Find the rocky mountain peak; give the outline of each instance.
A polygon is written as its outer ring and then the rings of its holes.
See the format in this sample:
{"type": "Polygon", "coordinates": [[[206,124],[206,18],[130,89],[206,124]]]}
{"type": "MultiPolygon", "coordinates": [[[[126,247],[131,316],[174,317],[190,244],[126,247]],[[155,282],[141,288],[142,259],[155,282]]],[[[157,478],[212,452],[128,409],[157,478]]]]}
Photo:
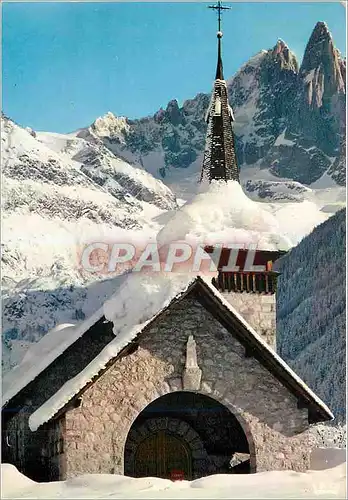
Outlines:
{"type": "Polygon", "coordinates": [[[282,39],[278,39],[277,43],[271,51],[271,56],[276,60],[278,64],[280,64],[281,69],[289,69],[297,73],[299,68],[297,60],[295,54],[291,51],[286,43],[282,39]]]}
{"type": "MultiPolygon", "coordinates": [[[[332,37],[325,22],[318,22],[313,31],[306,47],[302,63],[300,70],[300,74],[309,85],[312,80],[316,80],[310,90],[309,94],[313,93],[312,90],[320,97],[316,105],[321,106],[322,97],[331,97],[336,93],[345,92],[345,88],[344,81],[341,69],[341,59],[339,51],[335,48],[332,37]]],[[[310,95],[308,99],[312,100],[310,95]]]]}
{"type": "Polygon", "coordinates": [[[103,116],[97,118],[91,127],[94,132],[100,137],[107,137],[118,138],[123,141],[123,134],[129,130],[129,125],[125,117],[119,117],[115,116],[112,112],[108,112],[103,116]]]}
{"type": "Polygon", "coordinates": [[[306,47],[300,70],[296,81],[287,116],[287,137],[295,139],[291,148],[292,154],[288,157],[286,166],[285,161],[277,163],[273,170],[284,176],[291,165],[306,165],[306,168],[298,169],[295,180],[301,182],[304,178],[312,183],[327,171],[333,161],[329,158],[340,156],[340,143],[344,134],[345,122],[344,112],[345,106],[344,64],[338,51],[335,47],[331,34],[325,22],[318,22],[315,26],[306,47]],[[307,148],[310,143],[314,149],[307,148]]]}
{"type": "Polygon", "coordinates": [[[274,56],[281,53],[286,53],[286,55],[289,51],[289,48],[287,44],[281,39],[278,39],[276,44],[274,47],[272,52],[274,56]]]}
{"type": "MultiPolygon", "coordinates": [[[[344,86],[345,62],[335,47],[326,23],[318,22],[308,43],[301,71],[295,55],[283,39],[275,39],[275,45],[267,50],[261,50],[244,63],[232,78],[227,79],[229,102],[233,108],[235,117],[234,128],[239,165],[253,165],[259,161],[261,168],[272,169],[272,175],[284,177],[309,184],[319,179],[330,167],[334,158],[341,157],[341,139],[345,132],[345,99],[344,86]]],[[[180,106],[177,100],[173,99],[151,116],[139,119],[129,119],[119,118],[110,113],[96,120],[85,138],[90,142],[94,138],[119,156],[170,182],[172,176],[178,175],[178,168],[190,169],[190,174],[200,168],[200,157],[204,149],[206,129],[205,116],[210,100],[210,93],[200,93],[180,106]]],[[[334,170],[342,171],[334,163],[334,170]]]]}
{"type": "Polygon", "coordinates": [[[333,41],[330,33],[327,26],[325,22],[318,22],[314,28],[307,44],[304,55],[301,67],[301,72],[307,72],[318,67],[322,62],[323,56],[333,55],[334,51],[333,41]]]}
{"type": "Polygon", "coordinates": [[[183,116],[178,104],[178,102],[175,98],[168,103],[166,110],[166,116],[169,122],[176,126],[183,123],[183,116]]]}
{"type": "Polygon", "coordinates": [[[165,110],[161,107],[153,116],[155,123],[161,123],[165,117],[165,110]]]}

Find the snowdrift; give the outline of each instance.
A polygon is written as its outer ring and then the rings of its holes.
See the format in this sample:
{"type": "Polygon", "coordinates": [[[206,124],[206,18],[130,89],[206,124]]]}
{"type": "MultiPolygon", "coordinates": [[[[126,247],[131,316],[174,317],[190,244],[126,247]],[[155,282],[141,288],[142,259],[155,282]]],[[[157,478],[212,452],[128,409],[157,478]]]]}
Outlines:
{"type": "MultiPolygon", "coordinates": [[[[235,499],[288,498],[307,499],[318,498],[333,499],[346,498],[346,462],[327,470],[324,475],[322,471],[309,471],[305,474],[291,471],[275,471],[259,473],[248,476],[242,475],[217,475],[209,476],[192,481],[181,481],[173,482],[169,480],[156,478],[142,478],[138,479],[115,475],[98,474],[87,474],[61,482],[41,483],[35,483],[21,474],[13,465],[3,464],[1,469],[2,481],[2,498],[33,498],[37,499],[70,498],[118,498],[122,499],[149,498],[153,499],[168,498],[200,498],[225,498],[235,499]]],[[[325,450],[325,452],[337,457],[342,455],[342,450],[325,450]]]]}

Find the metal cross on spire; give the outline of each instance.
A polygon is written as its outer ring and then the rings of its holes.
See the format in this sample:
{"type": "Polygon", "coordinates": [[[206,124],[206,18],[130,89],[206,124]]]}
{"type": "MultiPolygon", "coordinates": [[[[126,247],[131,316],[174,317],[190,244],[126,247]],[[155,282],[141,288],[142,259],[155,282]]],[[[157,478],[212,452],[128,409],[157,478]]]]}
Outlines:
{"type": "Polygon", "coordinates": [[[218,13],[218,32],[221,32],[221,11],[226,10],[230,10],[231,8],[232,7],[228,7],[222,6],[222,2],[218,0],[217,5],[214,5],[208,6],[208,8],[216,10],[218,13]]]}
{"type": "Polygon", "coordinates": [[[218,12],[218,30],[217,34],[218,44],[218,58],[216,75],[216,79],[223,80],[223,69],[221,53],[221,40],[223,35],[221,29],[221,12],[224,10],[230,10],[230,7],[226,7],[222,6],[222,2],[218,0],[217,5],[212,5],[207,8],[213,9],[218,12]]]}

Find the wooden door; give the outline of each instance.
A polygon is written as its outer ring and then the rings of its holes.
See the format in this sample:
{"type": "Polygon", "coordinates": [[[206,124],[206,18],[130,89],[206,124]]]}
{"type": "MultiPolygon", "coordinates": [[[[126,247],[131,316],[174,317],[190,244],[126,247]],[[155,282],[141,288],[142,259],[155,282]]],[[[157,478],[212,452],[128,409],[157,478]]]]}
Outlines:
{"type": "Polygon", "coordinates": [[[192,458],[189,450],[184,440],[177,436],[174,436],[163,431],[159,432],[147,438],[141,442],[136,451],[134,463],[134,477],[156,477],[172,479],[175,474],[186,480],[192,479],[192,458]]]}

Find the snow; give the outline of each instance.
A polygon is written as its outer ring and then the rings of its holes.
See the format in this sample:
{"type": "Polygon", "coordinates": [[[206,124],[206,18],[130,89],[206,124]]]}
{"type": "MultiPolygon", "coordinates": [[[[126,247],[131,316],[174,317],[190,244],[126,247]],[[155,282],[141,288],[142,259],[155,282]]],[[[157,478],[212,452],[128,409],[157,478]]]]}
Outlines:
{"type": "Polygon", "coordinates": [[[260,65],[268,51],[260,51],[246,63],[239,70],[228,82],[228,89],[239,88],[243,88],[243,101],[238,106],[231,102],[234,109],[234,113],[233,130],[238,137],[243,143],[252,142],[262,146],[266,137],[261,137],[256,133],[259,126],[255,120],[257,114],[260,110],[259,106],[260,96],[260,91],[258,73],[260,65]]]}
{"type": "Polygon", "coordinates": [[[1,494],[6,496],[7,493],[14,492],[19,493],[20,490],[24,490],[29,487],[32,487],[38,483],[28,478],[24,475],[20,473],[14,465],[5,463],[6,464],[1,464],[1,494]]]}
{"type": "Polygon", "coordinates": [[[214,117],[215,116],[220,116],[221,114],[221,100],[218,96],[215,101],[214,117]]]}
{"type": "Polygon", "coordinates": [[[304,499],[322,498],[329,499],[346,499],[346,464],[342,463],[334,467],[325,469],[324,476],[322,470],[311,470],[305,473],[290,471],[278,471],[262,472],[250,475],[213,475],[190,481],[173,481],[157,478],[132,478],[118,475],[96,474],[87,474],[63,481],[40,483],[33,482],[20,473],[14,466],[7,464],[2,464],[1,468],[2,486],[2,498],[24,499],[87,498],[116,498],[123,499],[148,498],[155,499],[169,498],[206,499],[210,498],[223,499],[262,499],[266,498],[283,499],[289,498],[304,499]]]}
{"type": "Polygon", "coordinates": [[[120,153],[125,160],[132,164],[141,165],[144,170],[156,178],[160,177],[159,176],[159,169],[164,166],[165,160],[165,154],[162,149],[150,151],[149,153],[139,154],[134,154],[130,151],[126,150],[122,150],[115,144],[107,145],[110,149],[120,153]]]}
{"type": "MultiPolygon", "coordinates": [[[[259,110],[257,105],[259,98],[259,88],[254,88],[248,99],[245,103],[238,107],[235,107],[234,116],[233,129],[236,135],[242,138],[244,142],[246,142],[251,139],[256,129],[255,120],[255,115],[259,110]]],[[[253,79],[252,75],[244,75],[243,78],[243,86],[248,86],[245,82],[246,79],[250,80],[250,86],[252,82],[253,84],[253,79]]],[[[258,136],[254,136],[253,139],[256,140],[261,140],[258,136]]]]}
{"type": "Polygon", "coordinates": [[[23,357],[22,362],[25,364],[29,363],[33,365],[37,363],[38,358],[49,355],[50,351],[58,349],[60,352],[60,347],[68,336],[73,335],[75,324],[68,323],[66,324],[58,324],[39,341],[32,346],[23,357]]]}
{"type": "MultiPolygon", "coordinates": [[[[36,132],[36,138],[51,150],[59,153],[66,148],[68,144],[72,139],[71,134],[64,134],[49,132],[36,132]]],[[[82,139],[81,141],[80,140],[82,146],[82,139]]]]}
{"type": "Polygon", "coordinates": [[[238,243],[244,245],[256,244],[258,249],[267,250],[285,250],[291,247],[292,243],[282,231],[277,221],[270,212],[266,210],[262,204],[254,202],[247,197],[239,183],[235,181],[223,182],[216,181],[206,186],[202,185],[201,190],[194,198],[179,209],[159,233],[157,239],[160,245],[164,245],[174,241],[180,241],[184,240],[192,244],[202,243],[206,245],[211,245],[219,243],[238,243]]]}
{"type": "Polygon", "coordinates": [[[300,203],[274,204],[269,204],[267,208],[273,215],[293,246],[295,246],[318,225],[327,220],[328,214],[318,210],[317,205],[313,202],[306,200],[300,203]]]}
{"type": "Polygon", "coordinates": [[[312,182],[311,187],[314,189],[325,189],[329,188],[334,189],[338,187],[337,184],[331,175],[330,176],[326,170],[322,176],[313,183],[312,182]]]}
{"type": "Polygon", "coordinates": [[[203,152],[197,158],[190,166],[184,169],[175,169],[171,170],[170,175],[166,181],[167,184],[176,195],[178,197],[183,199],[187,201],[191,200],[197,193],[199,189],[199,181],[201,174],[201,169],[203,161],[203,152]]]}
{"type": "Polygon", "coordinates": [[[315,69],[310,70],[308,74],[305,78],[304,80],[306,83],[310,83],[313,79],[317,70],[317,68],[313,68],[315,69]]]}
{"type": "Polygon", "coordinates": [[[333,468],[345,463],[347,453],[346,449],[340,448],[317,448],[311,453],[310,466],[310,470],[324,470],[333,468]]]}
{"type": "MultiPolygon", "coordinates": [[[[273,175],[266,169],[260,169],[259,164],[249,166],[243,165],[241,169],[241,177],[243,182],[249,180],[255,183],[262,181],[273,183],[271,191],[280,195],[283,191],[285,200],[289,190],[289,185],[295,186],[297,183],[299,188],[303,191],[303,200],[298,203],[286,202],[286,208],[283,201],[272,202],[272,195],[262,202],[262,206],[273,213],[276,219],[280,215],[279,222],[282,227],[289,228],[288,235],[294,246],[319,224],[335,213],[346,206],[346,188],[337,185],[326,173],[317,181],[309,186],[302,185],[288,178],[280,178],[273,175]],[[310,220],[301,219],[300,215],[301,211],[309,209],[310,215],[310,220]]],[[[253,193],[248,193],[248,196],[253,196],[253,193]]]]}
{"type": "MultiPolygon", "coordinates": [[[[92,317],[105,298],[117,289],[118,283],[103,284],[90,290],[88,285],[96,280],[96,276],[87,276],[79,271],[77,250],[89,242],[148,241],[155,237],[158,230],[165,224],[157,239],[161,243],[181,239],[195,243],[203,240],[205,244],[220,242],[256,243],[265,249],[288,248],[296,243],[316,225],[328,217],[328,213],[320,212],[316,203],[282,204],[255,203],[246,196],[239,185],[231,183],[219,187],[213,183],[208,189],[200,185],[197,197],[182,206],[178,212],[165,212],[152,204],[133,198],[129,205],[122,205],[106,188],[102,189],[80,170],[81,163],[71,158],[81,154],[86,148],[86,141],[71,134],[62,135],[39,132],[36,137],[8,120],[2,120],[3,133],[2,138],[3,170],[25,177],[18,179],[7,175],[3,187],[5,198],[3,241],[3,279],[6,284],[3,295],[28,303],[28,296],[32,294],[32,315],[22,314],[9,320],[4,316],[3,322],[4,330],[15,325],[21,335],[29,326],[36,339],[58,322],[71,323],[73,310],[80,305],[87,317],[92,317]],[[40,302],[40,295],[61,289],[64,296],[71,285],[78,286],[81,291],[71,293],[71,304],[60,310],[48,311],[47,305],[40,302]],[[21,155],[27,155],[34,161],[43,165],[42,170],[30,167],[28,174],[18,167],[21,155]],[[141,227],[136,230],[114,226],[127,223],[130,218],[141,227]],[[57,161],[58,170],[48,170],[51,159],[57,161]],[[130,207],[135,207],[134,212],[129,214],[130,207]],[[57,175],[59,179],[55,180],[51,174],[57,175]],[[67,180],[60,184],[63,177],[67,180]]],[[[80,325],[50,331],[45,342],[28,350],[21,364],[5,378],[3,396],[8,399],[40,373],[49,359],[54,359],[84,330],[80,325]],[[45,359],[37,354],[39,349],[45,349],[45,359]]],[[[106,159],[106,168],[110,168],[165,198],[170,191],[146,172],[127,164],[110,154],[106,159]]],[[[177,187],[185,181],[185,198],[189,200],[197,189],[197,172],[203,158],[199,157],[194,167],[184,170],[176,169],[173,185],[178,181],[177,187]]],[[[329,207],[326,200],[332,199],[332,190],[322,191],[321,206],[329,207]]],[[[147,160],[157,163],[162,152],[148,154],[147,160]]],[[[153,310],[160,307],[160,294],[153,304],[153,310]]],[[[139,314],[138,321],[140,326],[147,316],[139,314]]],[[[25,341],[16,340],[18,346],[28,347],[25,341]]],[[[333,204],[343,203],[340,197],[333,204]]]]}
{"type": "Polygon", "coordinates": [[[46,335],[25,354],[20,364],[9,372],[3,379],[2,405],[4,405],[31,381],[35,378],[57,358],[62,353],[80,337],[103,316],[103,310],[102,308],[78,325],[62,328],[56,327],[46,335]]]}
{"type": "Polygon", "coordinates": [[[286,139],[285,138],[286,129],[284,129],[284,130],[277,138],[274,144],[274,146],[281,146],[279,145],[291,146],[295,144],[294,141],[293,141],[286,139]]]}
{"type": "Polygon", "coordinates": [[[29,150],[32,157],[41,161],[46,161],[51,158],[58,159],[58,155],[55,154],[54,151],[42,144],[27,131],[9,120],[1,118],[1,135],[2,141],[1,148],[3,157],[2,160],[4,165],[12,162],[22,155],[27,154],[29,150]]]}
{"type": "MultiPolygon", "coordinates": [[[[214,182],[208,186],[202,186],[198,195],[175,212],[163,214],[163,220],[156,224],[166,224],[156,237],[159,245],[164,246],[171,242],[184,240],[192,244],[237,243],[243,246],[255,243],[259,249],[287,249],[297,242],[304,232],[309,232],[318,222],[317,208],[308,201],[296,204],[276,204],[270,205],[253,202],[246,196],[238,183],[230,180],[229,184],[214,182]],[[286,232],[282,235],[280,229],[286,232]]],[[[110,347],[112,353],[117,352],[127,337],[137,333],[138,329],[134,325],[141,325],[159,311],[180,289],[184,282],[182,276],[177,277],[177,282],[168,280],[167,276],[157,276],[156,280],[141,273],[134,273],[121,288],[116,302],[104,307],[106,317],[114,322],[115,333],[120,344],[116,344],[110,347]],[[134,296],[139,296],[138,300],[134,302],[134,296]]],[[[26,243],[24,254],[31,255],[31,259],[38,262],[37,266],[44,264],[43,255],[47,260],[47,268],[52,262],[61,260],[61,254],[71,248],[66,258],[73,262],[76,258],[76,243],[81,244],[90,241],[116,242],[114,230],[106,231],[99,225],[99,235],[93,238],[94,231],[86,232],[86,224],[79,230],[77,226],[66,232],[62,230],[62,221],[60,231],[48,226],[54,221],[46,221],[44,226],[39,215],[33,215],[30,219],[37,218],[36,227],[40,228],[38,241],[40,245],[33,244],[30,224],[24,223],[23,216],[19,216],[18,222],[12,229],[10,224],[4,241],[21,242],[21,249],[26,243]],[[54,247],[49,240],[55,231],[54,247]],[[47,252],[51,245],[56,253],[47,252]]],[[[53,359],[70,345],[91,325],[91,318],[100,318],[101,310],[80,325],[59,331],[54,330],[28,352],[20,365],[4,379],[4,401],[8,400],[41,372],[53,359]],[[37,353],[41,348],[49,351],[43,360],[37,353]]],[[[68,387],[62,387],[63,402],[77,390],[71,380],[68,387]]],[[[150,240],[156,233],[140,231],[138,237],[132,236],[139,246],[143,238],[150,240]]],[[[119,241],[131,242],[132,238],[129,232],[118,229],[119,241]]],[[[26,282],[25,288],[37,288],[36,278],[39,267],[33,269],[32,278],[34,283],[26,282]]],[[[54,279],[50,276],[45,288],[55,287],[54,279]]],[[[88,314],[94,313],[92,300],[85,310],[88,314]]],[[[78,389],[86,383],[84,379],[76,383],[78,389]]],[[[43,418],[41,414],[35,417],[39,423],[43,418]]],[[[323,212],[322,220],[328,217],[323,212]]],[[[39,319],[45,324],[46,318],[39,319]]],[[[84,377],[91,378],[89,372],[84,377]]],[[[88,297],[83,300],[88,304],[88,297]]],[[[109,352],[104,359],[109,359],[109,352]]],[[[22,269],[18,269],[19,276],[22,269]]],[[[61,405],[61,401],[54,406],[61,405]]]]}
{"type": "Polygon", "coordinates": [[[280,179],[271,175],[268,170],[261,170],[257,166],[250,168],[242,168],[241,175],[243,179],[250,179],[254,182],[264,181],[272,184],[271,191],[277,195],[276,202],[272,202],[272,198],[256,203],[251,199],[252,193],[243,194],[237,186],[235,195],[232,187],[227,186],[225,192],[222,187],[221,196],[208,193],[204,200],[204,188],[198,184],[198,176],[188,169],[178,181],[173,176],[170,186],[174,191],[179,193],[187,202],[179,211],[166,212],[158,216],[157,222],[165,226],[173,216],[176,222],[171,222],[170,227],[164,227],[161,236],[165,233],[165,239],[170,240],[169,232],[177,223],[179,233],[174,239],[187,238],[192,239],[195,232],[198,232],[200,226],[204,237],[210,237],[216,241],[220,238],[218,227],[223,230],[222,238],[232,242],[239,237],[247,243],[257,240],[258,235],[253,235],[252,231],[241,233],[231,214],[230,221],[227,212],[234,207],[232,201],[235,197],[236,204],[241,203],[243,207],[247,204],[249,208],[266,214],[267,220],[272,220],[271,226],[279,235],[280,239],[283,235],[287,243],[291,247],[296,245],[316,227],[339,209],[345,207],[345,188],[341,188],[322,190],[315,190],[289,179],[280,179]],[[292,194],[297,191],[302,193],[299,202],[285,202],[287,194],[292,194]],[[184,236],[184,227],[180,227],[181,221],[184,225],[188,224],[188,235],[184,236]],[[284,194],[284,201],[278,201],[278,197],[284,194]],[[302,217],[304,211],[308,212],[308,217],[302,217]],[[210,207],[204,208],[205,203],[210,203],[210,207]],[[199,209],[199,215],[194,213],[199,209]],[[324,210],[329,205],[329,210],[324,210]],[[196,229],[192,230],[196,223],[196,229]]]}

